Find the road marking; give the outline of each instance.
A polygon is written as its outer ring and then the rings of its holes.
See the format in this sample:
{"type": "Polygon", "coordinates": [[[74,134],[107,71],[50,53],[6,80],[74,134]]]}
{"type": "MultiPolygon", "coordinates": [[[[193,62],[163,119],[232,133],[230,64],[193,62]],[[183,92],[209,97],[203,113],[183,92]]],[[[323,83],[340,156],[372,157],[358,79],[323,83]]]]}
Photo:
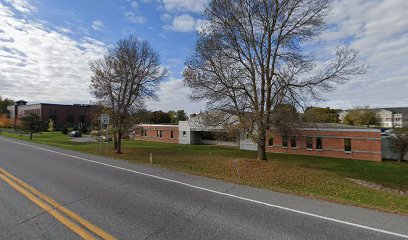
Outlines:
{"type": "Polygon", "coordinates": [[[110,240],[115,239],[114,237],[106,232],[100,228],[94,225],[88,221],[72,211],[59,204],[54,200],[45,195],[29,185],[6,171],[4,169],[0,168],[0,174],[3,174],[16,183],[20,185],[50,205],[62,212],[74,220],[75,220],[84,226],[92,232],[101,237],[104,239],[110,240]]]}
{"type": "Polygon", "coordinates": [[[186,186],[192,188],[200,190],[209,192],[220,195],[238,199],[249,202],[266,206],[296,213],[317,218],[351,226],[381,233],[391,235],[408,239],[408,235],[406,235],[394,232],[368,226],[345,221],[333,218],[311,213],[282,206],[268,203],[227,193],[222,192],[202,187],[197,186],[187,183],[176,180],[166,178],[150,174],[113,165],[72,155],[48,149],[18,142],[0,138],[1,140],[41,150],[72,158],[97,164],[133,173],[153,178],[186,186]]]}
{"type": "Polygon", "coordinates": [[[68,228],[80,236],[84,239],[88,240],[92,240],[95,239],[93,236],[84,230],[79,226],[67,218],[62,215],[55,209],[51,207],[47,204],[42,201],[33,194],[31,193],[27,190],[15,183],[4,175],[0,173],[0,178],[2,179],[12,187],[23,195],[41,208],[47,212],[60,222],[66,226],[68,228]]]}

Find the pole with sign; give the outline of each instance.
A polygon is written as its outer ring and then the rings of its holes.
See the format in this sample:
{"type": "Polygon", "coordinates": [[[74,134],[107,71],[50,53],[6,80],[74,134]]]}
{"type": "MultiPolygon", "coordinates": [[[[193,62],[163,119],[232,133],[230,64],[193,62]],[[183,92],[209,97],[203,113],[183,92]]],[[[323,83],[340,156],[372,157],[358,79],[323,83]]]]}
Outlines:
{"type": "MultiPolygon", "coordinates": [[[[100,116],[101,122],[101,133],[102,131],[103,126],[107,127],[106,128],[106,134],[107,150],[107,154],[108,156],[109,144],[109,119],[110,121],[109,116],[109,114],[101,114],[101,118],[100,116]]],[[[101,149],[100,151],[102,151],[101,149]]]]}

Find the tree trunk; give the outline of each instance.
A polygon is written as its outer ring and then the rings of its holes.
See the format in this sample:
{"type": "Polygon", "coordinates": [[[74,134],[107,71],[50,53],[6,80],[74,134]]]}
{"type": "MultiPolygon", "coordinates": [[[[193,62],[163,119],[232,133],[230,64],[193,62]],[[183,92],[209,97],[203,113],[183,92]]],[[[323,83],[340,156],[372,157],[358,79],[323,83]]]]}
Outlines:
{"type": "Polygon", "coordinates": [[[113,139],[114,147],[113,145],[114,150],[117,150],[118,143],[117,140],[117,135],[115,132],[113,135],[113,139]]]}
{"type": "Polygon", "coordinates": [[[122,132],[120,131],[118,132],[117,143],[116,154],[120,154],[122,153],[121,150],[122,134],[122,132]]]}
{"type": "Polygon", "coordinates": [[[30,140],[32,140],[33,133],[31,131],[30,134],[30,140]]]}
{"type": "Polygon", "coordinates": [[[402,162],[404,157],[404,153],[402,151],[400,154],[400,159],[399,157],[398,163],[401,163],[402,162]]]}
{"type": "Polygon", "coordinates": [[[265,139],[260,139],[260,140],[257,145],[257,149],[258,155],[257,159],[260,160],[267,160],[265,139]]]}

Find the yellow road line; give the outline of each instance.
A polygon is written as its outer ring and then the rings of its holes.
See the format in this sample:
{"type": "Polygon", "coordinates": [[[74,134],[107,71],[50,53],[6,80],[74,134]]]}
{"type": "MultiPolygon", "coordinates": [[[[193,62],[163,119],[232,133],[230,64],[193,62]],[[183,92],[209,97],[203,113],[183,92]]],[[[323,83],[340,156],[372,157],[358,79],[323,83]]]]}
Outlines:
{"type": "Polygon", "coordinates": [[[95,239],[95,238],[76,224],[65,217],[59,213],[54,209],[36,197],[31,193],[12,181],[4,175],[0,173],[0,178],[2,179],[12,187],[41,208],[46,211],[56,219],[59,221],[71,230],[80,236],[84,239],[91,240],[95,239]]]}
{"type": "Polygon", "coordinates": [[[117,239],[111,235],[100,228],[94,225],[88,221],[77,214],[59,204],[54,200],[45,195],[29,185],[21,180],[15,177],[11,174],[4,170],[5,169],[0,168],[0,172],[32,193],[41,199],[55,208],[59,210],[74,220],[75,220],[100,237],[104,239],[112,240],[117,239]]]}

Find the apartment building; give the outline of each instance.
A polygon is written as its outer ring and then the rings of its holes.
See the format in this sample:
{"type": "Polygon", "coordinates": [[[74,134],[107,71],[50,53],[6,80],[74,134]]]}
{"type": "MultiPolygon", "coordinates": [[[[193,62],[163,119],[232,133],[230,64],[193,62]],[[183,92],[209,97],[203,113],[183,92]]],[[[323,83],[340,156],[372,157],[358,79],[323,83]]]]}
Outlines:
{"type": "Polygon", "coordinates": [[[408,127],[408,107],[400,107],[398,108],[386,108],[376,109],[376,111],[378,115],[381,120],[381,127],[388,128],[397,128],[408,127]]]}

